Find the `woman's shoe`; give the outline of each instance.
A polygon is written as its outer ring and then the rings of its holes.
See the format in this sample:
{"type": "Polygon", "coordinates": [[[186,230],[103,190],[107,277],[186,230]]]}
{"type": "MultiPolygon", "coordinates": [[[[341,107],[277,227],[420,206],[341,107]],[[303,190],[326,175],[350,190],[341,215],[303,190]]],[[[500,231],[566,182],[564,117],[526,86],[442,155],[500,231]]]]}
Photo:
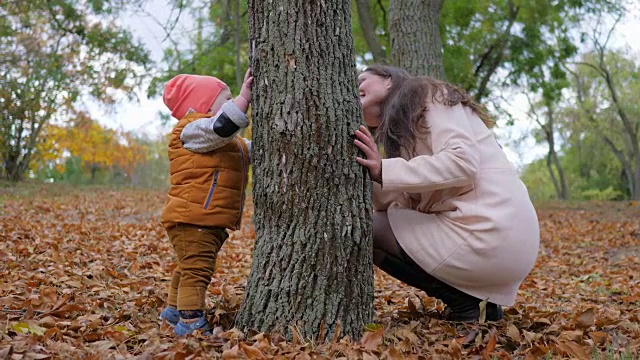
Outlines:
{"type": "MultiPolygon", "coordinates": [[[[464,311],[459,311],[455,312],[450,308],[452,307],[446,306],[440,318],[443,320],[455,322],[475,322],[479,321],[480,315],[480,307],[478,306],[475,308],[464,311]]],[[[493,303],[488,302],[486,306],[486,312],[485,321],[497,321],[501,320],[504,316],[503,310],[501,306],[493,303]]]]}

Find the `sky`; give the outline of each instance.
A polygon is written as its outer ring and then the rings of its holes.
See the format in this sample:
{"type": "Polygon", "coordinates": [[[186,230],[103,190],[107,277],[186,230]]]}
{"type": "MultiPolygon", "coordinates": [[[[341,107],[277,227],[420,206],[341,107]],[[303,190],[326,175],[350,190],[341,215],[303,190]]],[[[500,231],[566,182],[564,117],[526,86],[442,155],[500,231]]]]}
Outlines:
{"type": "MultiPolygon", "coordinates": [[[[168,112],[162,101],[161,97],[150,99],[146,97],[146,88],[138,94],[139,102],[122,102],[110,110],[89,102],[87,104],[90,112],[106,126],[144,133],[151,137],[160,137],[170,131],[172,124],[161,125],[160,112],[168,112]]],[[[510,111],[517,120],[516,125],[511,127],[499,126],[495,132],[510,160],[519,168],[532,161],[545,155],[546,151],[546,146],[538,144],[528,135],[535,126],[532,122],[526,119],[527,104],[523,97],[515,96],[510,111]]],[[[122,25],[130,29],[132,33],[144,43],[150,51],[153,59],[160,63],[164,47],[169,45],[163,29],[158,23],[163,23],[171,15],[172,7],[167,4],[167,0],[148,0],[143,9],[136,14],[121,17],[122,25]]],[[[615,36],[612,40],[612,47],[629,47],[640,60],[640,42],[637,38],[640,34],[640,5],[635,5],[622,22],[618,24],[615,36]]],[[[173,30],[173,34],[184,34],[190,30],[179,25],[173,30]]]]}

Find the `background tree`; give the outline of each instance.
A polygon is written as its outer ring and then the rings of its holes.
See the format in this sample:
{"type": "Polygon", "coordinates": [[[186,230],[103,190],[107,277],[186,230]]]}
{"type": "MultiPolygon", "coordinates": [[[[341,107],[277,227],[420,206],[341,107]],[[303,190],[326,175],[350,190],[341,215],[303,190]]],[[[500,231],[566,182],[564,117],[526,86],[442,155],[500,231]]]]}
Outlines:
{"type": "Polygon", "coordinates": [[[360,54],[361,58],[360,62],[365,62],[364,54],[370,51],[374,62],[385,62],[387,57],[387,52],[380,38],[382,37],[387,39],[387,34],[386,30],[387,24],[387,6],[380,0],[376,0],[376,4],[370,4],[372,0],[355,0],[355,7],[357,15],[353,17],[358,21],[358,26],[351,26],[355,36],[354,46],[356,50],[356,54],[360,54]],[[358,33],[363,40],[364,38],[364,43],[358,44],[358,33]]]}
{"type": "Polygon", "coordinates": [[[121,1],[93,1],[85,4],[69,0],[38,0],[34,1],[12,1],[0,3],[0,141],[1,177],[16,181],[24,177],[44,125],[54,120],[63,121],[67,119],[81,97],[92,97],[104,103],[113,103],[116,91],[131,96],[132,90],[141,81],[136,75],[145,68],[133,65],[146,65],[150,62],[146,51],[133,41],[129,33],[118,28],[111,22],[101,21],[114,16],[123,5],[121,1]]]}
{"type": "Polygon", "coordinates": [[[426,75],[442,80],[446,79],[442,51],[442,44],[440,30],[440,14],[444,0],[391,0],[389,7],[389,32],[392,64],[403,68],[415,75],[426,75]]]}
{"type": "Polygon", "coordinates": [[[556,198],[562,200],[568,200],[568,188],[564,169],[560,161],[556,145],[556,135],[557,119],[555,103],[550,99],[545,99],[537,104],[530,102],[529,116],[539,125],[544,140],[548,143],[548,152],[546,158],[546,164],[550,178],[553,184],[555,190],[556,198]],[[538,114],[538,108],[541,108],[542,114],[538,114]]]}
{"type": "Polygon", "coordinates": [[[168,146],[168,137],[160,135],[154,137],[144,136],[140,136],[134,137],[134,141],[145,150],[144,155],[144,160],[136,166],[131,176],[131,183],[134,185],[149,188],[167,189],[169,185],[169,162],[167,150],[168,146]]]}
{"type": "Polygon", "coordinates": [[[349,1],[329,0],[319,3],[303,0],[273,1],[250,0],[250,32],[253,52],[252,67],[254,75],[253,99],[253,195],[255,210],[256,241],[251,273],[237,322],[241,328],[291,333],[290,324],[304,337],[322,340],[323,335],[341,331],[353,338],[360,338],[364,326],[372,318],[373,282],[370,182],[363,168],[356,163],[357,150],[353,144],[353,134],[361,122],[361,112],[358,100],[349,1]]]}
{"type": "MultiPolygon", "coordinates": [[[[367,4],[362,0],[357,2],[359,18],[370,13],[372,20],[359,22],[359,29],[355,30],[356,43],[372,44],[366,51],[379,54],[379,45],[387,44],[387,36],[392,46],[385,48],[392,64],[410,69],[415,73],[436,75],[466,89],[476,100],[482,101],[487,98],[499,105],[498,99],[492,97],[493,90],[518,83],[534,64],[547,65],[548,54],[556,53],[560,61],[565,61],[576,54],[578,34],[572,31],[588,14],[596,13],[604,9],[612,13],[622,13],[627,0],[589,0],[585,1],[563,0],[555,2],[526,2],[510,0],[487,0],[470,2],[465,0],[438,0],[424,1],[402,0],[370,0],[367,4]],[[444,67],[444,76],[439,76],[440,66],[444,67]],[[365,5],[372,9],[367,14],[365,5]],[[377,36],[379,41],[374,41],[373,36],[377,36]],[[383,23],[388,16],[388,24],[383,23]],[[442,65],[436,63],[442,60],[442,65]]],[[[363,62],[378,61],[379,55],[369,57],[362,55],[363,62]]]]}
{"type": "Polygon", "coordinates": [[[128,132],[106,128],[83,112],[79,112],[74,119],[63,126],[48,124],[43,130],[41,140],[35,148],[31,169],[36,174],[44,173],[44,177],[60,180],[71,180],[75,183],[81,183],[85,176],[91,184],[97,183],[99,174],[103,173],[107,175],[106,181],[115,182],[132,182],[131,178],[138,167],[147,161],[148,145],[141,142],[128,132]]]}
{"type": "Polygon", "coordinates": [[[627,184],[625,192],[633,199],[638,199],[640,195],[638,184],[640,180],[640,158],[638,129],[640,112],[632,104],[637,93],[640,88],[640,80],[637,75],[639,70],[638,64],[615,52],[607,52],[602,48],[591,54],[587,54],[572,73],[574,77],[577,103],[582,116],[578,117],[580,128],[576,129],[576,134],[580,133],[578,129],[589,132],[597,136],[615,156],[619,162],[627,184]]]}
{"type": "MultiPolygon", "coordinates": [[[[607,34],[604,40],[600,40],[597,35],[593,36],[594,53],[590,60],[582,61],[577,65],[587,67],[598,75],[607,94],[606,98],[610,101],[609,116],[614,119],[622,139],[623,154],[619,157],[628,180],[630,198],[640,200],[640,139],[639,135],[640,113],[635,105],[638,88],[638,74],[640,67],[619,54],[614,52],[608,53],[607,46],[615,26],[614,24],[607,34]]],[[[619,22],[619,17],[615,19],[615,23],[619,22]]]]}
{"type": "MultiPolygon", "coordinates": [[[[247,1],[223,0],[214,2],[197,0],[192,2],[174,1],[173,8],[175,15],[166,23],[161,23],[156,20],[166,33],[165,37],[169,40],[170,46],[164,49],[163,62],[167,64],[167,70],[163,72],[154,78],[149,89],[149,96],[155,96],[161,94],[164,83],[174,76],[181,73],[210,75],[218,77],[228,85],[234,95],[239,91],[249,60],[248,51],[249,47],[248,38],[247,1]],[[186,33],[175,32],[175,25],[179,22],[186,22],[194,29],[186,33]]],[[[155,19],[152,14],[146,12],[141,6],[138,11],[155,19]]]]}
{"type": "MultiPolygon", "coordinates": [[[[603,63],[599,65],[600,57],[596,52],[586,53],[577,62],[566,67],[566,71],[571,74],[570,83],[557,102],[554,109],[554,121],[555,137],[560,145],[557,156],[566,176],[567,186],[571,191],[570,198],[612,200],[626,198],[633,198],[636,170],[634,152],[634,142],[638,141],[638,135],[633,133],[638,126],[637,120],[640,116],[633,99],[640,90],[639,65],[632,55],[624,51],[607,51],[602,58],[603,63]],[[632,131],[628,131],[617,107],[621,107],[631,122],[632,131]],[[612,79],[608,85],[600,67],[607,69],[612,79]],[[613,101],[609,85],[614,86],[618,100],[618,105],[613,101]]],[[[524,179],[530,189],[548,186],[535,175],[538,166],[532,164],[524,171],[524,179]]],[[[533,110],[544,112],[546,108],[534,103],[533,110]]],[[[550,198],[543,190],[537,196],[541,198],[550,198]]]]}

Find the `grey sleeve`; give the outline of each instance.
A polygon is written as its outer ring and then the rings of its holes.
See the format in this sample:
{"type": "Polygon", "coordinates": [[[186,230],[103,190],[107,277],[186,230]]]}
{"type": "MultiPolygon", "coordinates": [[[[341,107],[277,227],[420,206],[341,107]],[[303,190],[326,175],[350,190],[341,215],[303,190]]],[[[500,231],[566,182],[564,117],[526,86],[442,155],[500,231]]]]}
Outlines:
{"type": "Polygon", "coordinates": [[[184,148],[193,152],[203,153],[215,150],[224,146],[233,140],[239,131],[249,125],[249,121],[247,117],[235,104],[232,99],[224,104],[219,112],[213,117],[196,120],[185,126],[180,136],[183,143],[184,148]]]}

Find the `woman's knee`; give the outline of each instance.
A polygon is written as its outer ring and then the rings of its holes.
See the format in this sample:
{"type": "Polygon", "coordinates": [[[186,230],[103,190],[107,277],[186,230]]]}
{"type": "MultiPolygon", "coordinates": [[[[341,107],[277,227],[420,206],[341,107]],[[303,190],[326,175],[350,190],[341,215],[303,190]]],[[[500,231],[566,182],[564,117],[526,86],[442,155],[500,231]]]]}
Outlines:
{"type": "Polygon", "coordinates": [[[373,262],[375,266],[380,267],[381,267],[381,265],[384,261],[388,254],[384,251],[374,247],[373,250],[373,262]]]}
{"type": "Polygon", "coordinates": [[[399,255],[399,246],[388,219],[386,212],[374,212],[373,217],[373,231],[374,235],[373,244],[373,248],[380,250],[385,253],[397,256],[399,255]]]}
{"type": "Polygon", "coordinates": [[[387,228],[390,228],[388,217],[386,212],[374,211],[372,216],[373,228],[374,236],[378,235],[387,231],[387,228]]]}

